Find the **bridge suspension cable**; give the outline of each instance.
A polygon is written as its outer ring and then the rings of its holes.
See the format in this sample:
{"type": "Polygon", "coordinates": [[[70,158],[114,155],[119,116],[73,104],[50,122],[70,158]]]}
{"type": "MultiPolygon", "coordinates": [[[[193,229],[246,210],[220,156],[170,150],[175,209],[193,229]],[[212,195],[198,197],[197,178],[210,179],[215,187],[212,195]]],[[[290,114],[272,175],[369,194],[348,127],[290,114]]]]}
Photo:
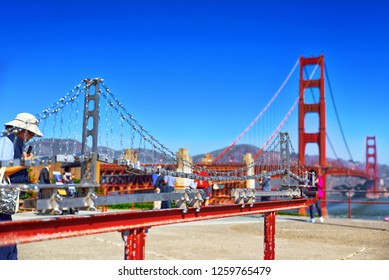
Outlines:
{"type": "Polygon", "coordinates": [[[223,155],[227,153],[247,132],[254,126],[261,117],[267,110],[274,101],[289,80],[299,63],[299,59],[298,59],[293,67],[280,87],[267,104],[257,116],[243,132],[219,155],[212,161],[215,163],[221,159],[223,155]]]}
{"type": "Polygon", "coordinates": [[[325,70],[326,79],[328,84],[332,102],[333,104],[337,120],[341,133],[344,143],[348,152],[350,158],[353,163],[354,163],[353,157],[352,156],[348,145],[346,140],[342,126],[340,120],[334,97],[331,85],[327,68],[326,64],[324,64],[325,70]]]}
{"type": "MultiPolygon", "coordinates": [[[[297,97],[297,98],[292,106],[283,119],[272,134],[270,136],[261,149],[259,149],[257,153],[254,155],[254,159],[258,157],[262,152],[263,150],[272,139],[278,132],[283,126],[286,122],[294,110],[299,101],[299,97],[297,97]]],[[[314,69],[309,77],[309,79],[313,79],[312,78],[315,73],[317,69],[319,64],[316,64],[314,69]]]]}
{"type": "Polygon", "coordinates": [[[101,84],[105,89],[107,94],[103,94],[103,96],[107,102],[120,116],[122,120],[126,122],[131,126],[133,130],[138,132],[144,140],[149,142],[155,149],[157,149],[166,156],[168,156],[175,160],[177,159],[175,153],[170,150],[153,136],[130,114],[123,106],[121,102],[111,93],[110,89],[106,87],[104,83],[101,84]],[[113,99],[115,103],[114,103],[108,98],[110,97],[113,99]],[[116,102],[116,106],[115,105],[116,102]]]}
{"type": "MultiPolygon", "coordinates": [[[[335,150],[333,144],[332,146],[332,141],[331,141],[329,136],[327,132],[326,133],[326,137],[331,149],[335,156],[338,162],[343,166],[343,164],[337,154],[335,150]]],[[[310,88],[311,95],[314,102],[315,103],[317,103],[317,101],[312,88],[310,88]]],[[[304,69],[304,73],[305,71],[306,76],[309,76],[307,71],[305,67],[304,69]]]]}
{"type": "Polygon", "coordinates": [[[254,160],[255,159],[263,152],[263,150],[279,131],[283,126],[286,122],[294,110],[299,101],[299,97],[298,97],[290,109],[276,129],[268,139],[262,147],[258,151],[254,156],[254,160]]]}
{"type": "MultiPolygon", "coordinates": [[[[355,163],[352,157],[345,138],[340,120],[335,101],[331,85],[329,78],[328,71],[326,65],[324,63],[326,79],[327,81],[331,97],[332,103],[334,107],[335,112],[338,124],[340,128],[343,140],[347,149],[348,153],[353,164],[359,169],[359,168],[355,163]]],[[[343,163],[337,154],[330,138],[329,134],[326,131],[326,137],[332,151],[336,159],[341,166],[344,167],[343,163]]],[[[312,89],[311,87],[310,91],[312,96],[313,101],[316,103],[317,101],[312,89]]],[[[307,70],[305,68],[305,74],[308,76],[307,70]]]]}

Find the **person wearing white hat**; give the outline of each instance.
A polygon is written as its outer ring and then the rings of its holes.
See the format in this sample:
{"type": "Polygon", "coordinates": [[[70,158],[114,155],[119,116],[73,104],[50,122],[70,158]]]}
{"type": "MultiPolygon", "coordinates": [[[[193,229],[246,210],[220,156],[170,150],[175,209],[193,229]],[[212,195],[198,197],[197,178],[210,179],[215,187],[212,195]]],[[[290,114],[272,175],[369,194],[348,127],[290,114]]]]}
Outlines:
{"type": "MultiPolygon", "coordinates": [[[[0,139],[0,161],[4,161],[16,159],[23,159],[27,160],[33,157],[32,153],[25,153],[24,150],[25,143],[32,139],[35,136],[39,137],[44,136],[38,127],[38,121],[36,117],[28,113],[20,113],[12,121],[5,123],[5,131],[0,139]]],[[[10,173],[9,178],[12,183],[28,183],[28,173],[26,168],[22,166],[13,166],[6,169],[12,169],[12,172],[7,170],[10,173]]],[[[17,260],[17,249],[16,245],[12,245],[8,246],[0,246],[0,260],[17,260]]],[[[0,222],[12,220],[12,216],[8,214],[0,213],[0,222]]]]}

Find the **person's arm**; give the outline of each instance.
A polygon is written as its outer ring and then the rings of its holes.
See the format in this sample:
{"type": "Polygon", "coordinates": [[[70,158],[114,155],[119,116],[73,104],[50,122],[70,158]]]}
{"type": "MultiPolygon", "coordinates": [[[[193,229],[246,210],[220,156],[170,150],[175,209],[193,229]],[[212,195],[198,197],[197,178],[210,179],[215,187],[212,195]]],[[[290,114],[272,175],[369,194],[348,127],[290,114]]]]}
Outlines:
{"type": "Polygon", "coordinates": [[[11,175],[26,168],[25,166],[9,166],[8,168],[7,166],[4,174],[5,177],[6,175],[6,177],[11,175]]]}
{"type": "Polygon", "coordinates": [[[162,177],[158,176],[155,182],[154,187],[155,191],[158,193],[160,192],[160,188],[162,177]]]}
{"type": "Polygon", "coordinates": [[[323,188],[323,178],[320,176],[319,176],[316,181],[316,186],[321,189],[323,188]]]}
{"type": "Polygon", "coordinates": [[[14,147],[12,141],[7,137],[1,137],[0,140],[0,159],[1,161],[12,160],[14,157],[14,147]]]}

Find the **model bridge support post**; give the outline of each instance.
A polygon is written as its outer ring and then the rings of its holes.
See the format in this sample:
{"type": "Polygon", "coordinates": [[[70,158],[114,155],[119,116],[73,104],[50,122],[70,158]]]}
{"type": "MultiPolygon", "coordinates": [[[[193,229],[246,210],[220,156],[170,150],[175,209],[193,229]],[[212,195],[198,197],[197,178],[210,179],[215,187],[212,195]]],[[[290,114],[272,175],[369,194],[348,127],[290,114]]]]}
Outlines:
{"type": "Polygon", "coordinates": [[[148,229],[144,228],[140,228],[136,229],[126,230],[122,232],[122,236],[124,243],[125,241],[124,254],[124,259],[127,260],[144,260],[145,258],[146,230],[148,229]]]}

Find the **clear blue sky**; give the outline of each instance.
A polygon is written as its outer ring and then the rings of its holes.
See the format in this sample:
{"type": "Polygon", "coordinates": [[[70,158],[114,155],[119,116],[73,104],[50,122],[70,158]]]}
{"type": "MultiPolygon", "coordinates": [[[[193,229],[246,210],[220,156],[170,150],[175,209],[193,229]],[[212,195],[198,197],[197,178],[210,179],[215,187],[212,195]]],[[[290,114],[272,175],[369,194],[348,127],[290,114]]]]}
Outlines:
{"type": "MultiPolygon", "coordinates": [[[[207,152],[227,146],[246,128],[280,86],[300,55],[307,56],[324,54],[332,89],[345,135],[354,160],[365,161],[365,136],[377,136],[378,163],[389,164],[389,131],[388,126],[389,78],[389,4],[379,1],[201,1],[73,1],[7,1],[1,4],[0,31],[0,124],[9,121],[19,112],[39,113],[63,96],[84,78],[101,77],[126,107],[147,130],[173,151],[181,147],[187,147],[191,155],[207,152]]],[[[327,124],[329,135],[335,134],[338,127],[327,90],[328,117],[327,124]]],[[[335,139],[337,154],[344,159],[349,159],[344,145],[335,139]]]]}

